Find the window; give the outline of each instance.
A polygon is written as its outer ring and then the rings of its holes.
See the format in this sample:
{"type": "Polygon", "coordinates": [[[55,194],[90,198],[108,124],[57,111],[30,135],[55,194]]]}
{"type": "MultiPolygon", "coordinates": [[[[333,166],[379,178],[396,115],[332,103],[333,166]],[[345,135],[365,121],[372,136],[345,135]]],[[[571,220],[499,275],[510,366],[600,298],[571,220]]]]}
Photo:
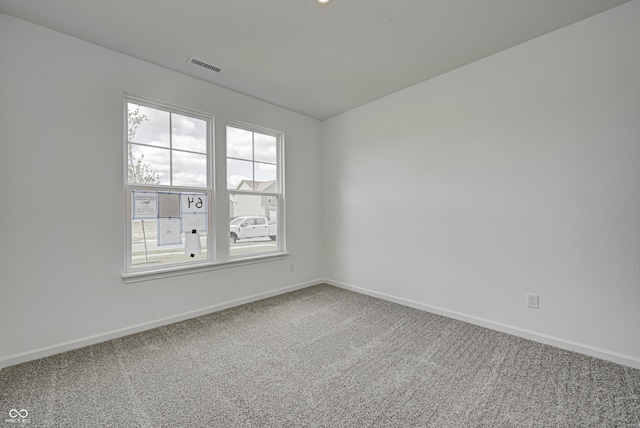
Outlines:
{"type": "Polygon", "coordinates": [[[283,137],[282,133],[263,129],[244,124],[230,123],[227,127],[227,189],[229,201],[230,227],[229,255],[233,257],[284,251],[283,201],[283,186],[282,155],[283,137]]]}
{"type": "Polygon", "coordinates": [[[192,265],[213,260],[212,250],[211,213],[213,198],[211,174],[212,164],[211,133],[212,117],[172,107],[126,98],[126,131],[127,168],[126,179],[127,211],[127,254],[126,271],[151,270],[168,266],[192,265]]]}
{"type": "Polygon", "coordinates": [[[126,96],[125,101],[125,139],[126,250],[124,280],[129,282],[210,269],[232,263],[250,263],[256,260],[285,256],[284,224],[283,145],[284,138],[282,133],[235,122],[227,125],[227,157],[219,160],[218,168],[227,164],[227,183],[220,182],[218,190],[227,189],[228,213],[224,197],[216,202],[213,181],[214,173],[213,116],[186,109],[126,96]],[[223,226],[226,221],[229,226],[228,230],[223,226]]]}

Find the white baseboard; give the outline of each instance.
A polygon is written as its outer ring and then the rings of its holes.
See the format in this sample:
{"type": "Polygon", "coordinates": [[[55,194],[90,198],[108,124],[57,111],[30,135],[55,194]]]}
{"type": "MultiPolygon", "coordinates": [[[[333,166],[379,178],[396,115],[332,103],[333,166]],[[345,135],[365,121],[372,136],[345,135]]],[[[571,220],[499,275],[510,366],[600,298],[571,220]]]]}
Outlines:
{"type": "Polygon", "coordinates": [[[640,358],[615,352],[560,338],[485,319],[454,311],[383,293],[325,278],[324,282],[330,285],[400,304],[406,306],[488,328],[494,330],[559,348],[579,353],[635,368],[640,370],[640,358]]]}
{"type": "Polygon", "coordinates": [[[238,299],[201,309],[113,331],[55,345],[28,352],[7,356],[0,360],[0,370],[7,367],[117,338],[163,326],[215,312],[323,283],[400,304],[406,306],[466,322],[567,350],[580,353],[635,368],[640,370],[640,358],[635,357],[587,345],[481,318],[403,298],[359,287],[325,278],[294,285],[238,299]]]}
{"type": "Polygon", "coordinates": [[[209,307],[172,316],[149,322],[104,333],[80,339],[70,341],[30,351],[4,357],[0,362],[0,370],[6,367],[42,358],[117,338],[141,332],[162,326],[171,324],[248,303],[265,299],[271,297],[316,285],[324,283],[324,280],[314,280],[242,298],[215,305],[209,307]]]}

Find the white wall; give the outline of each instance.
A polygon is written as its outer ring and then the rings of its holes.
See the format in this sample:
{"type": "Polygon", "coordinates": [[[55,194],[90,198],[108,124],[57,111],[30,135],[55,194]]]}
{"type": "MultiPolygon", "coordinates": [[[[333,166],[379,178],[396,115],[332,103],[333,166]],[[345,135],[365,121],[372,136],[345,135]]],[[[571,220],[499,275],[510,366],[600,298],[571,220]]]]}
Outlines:
{"type": "Polygon", "coordinates": [[[323,126],[325,198],[325,272],[331,282],[538,339],[640,367],[640,50],[640,1],[635,1],[327,120],[323,126]],[[540,294],[540,310],[525,309],[526,292],[540,294]]]}
{"type": "MultiPolygon", "coordinates": [[[[321,191],[321,122],[97,46],[0,14],[0,176],[2,204],[0,211],[0,359],[10,364],[41,355],[43,349],[73,342],[138,325],[293,286],[303,285],[322,277],[321,191]],[[217,140],[223,141],[224,122],[229,118],[285,132],[286,138],[286,178],[288,250],[292,253],[288,259],[127,285],[121,279],[124,261],[123,116],[123,96],[125,92],[214,114],[217,125],[217,140]],[[289,272],[289,263],[295,263],[295,272],[289,272]]],[[[224,165],[225,145],[218,143],[215,154],[220,165],[224,165]]],[[[224,189],[224,171],[220,168],[217,177],[220,189],[224,189]]],[[[224,226],[224,216],[218,217],[219,226],[224,226]]]]}

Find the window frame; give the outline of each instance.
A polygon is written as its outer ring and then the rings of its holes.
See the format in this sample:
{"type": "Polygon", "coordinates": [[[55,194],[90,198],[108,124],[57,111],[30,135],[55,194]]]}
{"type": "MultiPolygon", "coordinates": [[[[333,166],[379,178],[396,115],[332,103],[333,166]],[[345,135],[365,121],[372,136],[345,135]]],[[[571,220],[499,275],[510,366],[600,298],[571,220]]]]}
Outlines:
{"type": "MultiPolygon", "coordinates": [[[[231,200],[230,196],[234,194],[274,198],[277,202],[276,206],[277,218],[276,222],[277,226],[277,249],[270,251],[238,255],[231,255],[231,246],[230,227],[226,232],[226,246],[229,259],[234,260],[277,255],[287,255],[286,236],[285,183],[285,136],[284,132],[279,131],[235,120],[227,120],[225,124],[225,164],[230,159],[238,159],[227,155],[226,149],[228,142],[227,128],[231,127],[242,130],[274,137],[276,138],[276,192],[268,192],[252,190],[228,189],[228,171],[225,177],[224,187],[226,192],[226,198],[227,204],[231,200]]],[[[225,224],[229,225],[231,221],[230,209],[226,210],[228,220],[225,224]]],[[[265,163],[260,161],[255,161],[255,152],[252,155],[252,163],[265,163]]],[[[254,173],[252,179],[255,183],[255,164],[253,169],[254,173]]],[[[267,226],[271,223],[272,222],[267,222],[267,226]]]]}
{"type": "Polygon", "coordinates": [[[125,93],[123,99],[123,178],[125,226],[124,235],[125,244],[124,259],[124,268],[121,275],[123,282],[127,284],[209,271],[285,259],[289,256],[286,247],[285,179],[284,175],[285,167],[285,133],[229,119],[225,124],[223,133],[218,130],[218,136],[224,136],[225,154],[220,161],[216,156],[216,130],[215,115],[144,97],[125,93]],[[245,191],[240,193],[277,197],[277,249],[273,251],[234,256],[230,255],[230,225],[229,192],[227,188],[226,165],[226,126],[238,127],[247,130],[277,137],[276,177],[278,192],[272,193],[245,191]],[[177,114],[189,116],[207,121],[207,187],[198,187],[138,184],[128,182],[128,106],[129,102],[177,114]],[[203,193],[207,194],[208,227],[207,236],[207,259],[203,260],[146,267],[132,267],[132,193],[133,189],[163,192],[169,191],[203,193]],[[222,172],[223,180],[216,180],[216,175],[222,172]],[[226,201],[217,197],[226,194],[226,201]],[[221,219],[227,219],[222,221],[227,227],[221,227],[221,219]]]}

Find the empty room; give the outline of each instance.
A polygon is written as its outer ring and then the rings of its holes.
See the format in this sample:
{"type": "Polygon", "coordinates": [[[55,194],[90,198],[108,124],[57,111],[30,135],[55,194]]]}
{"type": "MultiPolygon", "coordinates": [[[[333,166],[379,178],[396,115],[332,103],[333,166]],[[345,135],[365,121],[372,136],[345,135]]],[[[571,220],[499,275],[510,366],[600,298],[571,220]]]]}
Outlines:
{"type": "Polygon", "coordinates": [[[276,0],[156,1],[0,0],[0,237],[0,427],[640,427],[640,0],[276,0]]]}

